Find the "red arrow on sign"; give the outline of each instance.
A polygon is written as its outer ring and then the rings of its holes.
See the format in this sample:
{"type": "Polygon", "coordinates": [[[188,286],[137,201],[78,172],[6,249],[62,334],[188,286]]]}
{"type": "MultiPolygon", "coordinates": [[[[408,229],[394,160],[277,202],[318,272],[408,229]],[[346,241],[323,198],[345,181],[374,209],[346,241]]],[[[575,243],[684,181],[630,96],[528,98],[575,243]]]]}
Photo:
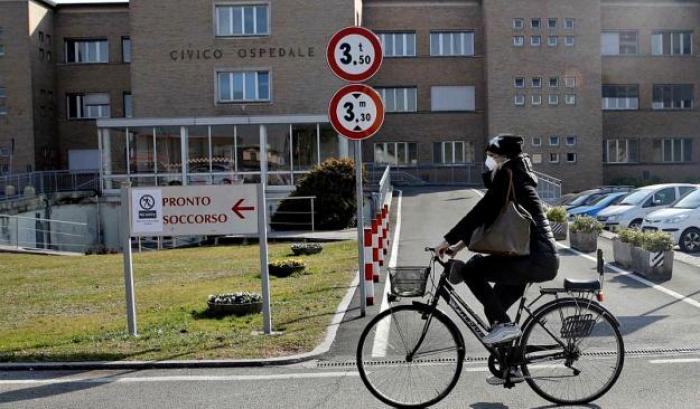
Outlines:
{"type": "Polygon", "coordinates": [[[245,219],[245,216],[240,212],[245,211],[251,211],[255,210],[255,206],[241,206],[243,201],[246,199],[240,199],[232,208],[231,210],[237,214],[241,219],[245,219]]]}

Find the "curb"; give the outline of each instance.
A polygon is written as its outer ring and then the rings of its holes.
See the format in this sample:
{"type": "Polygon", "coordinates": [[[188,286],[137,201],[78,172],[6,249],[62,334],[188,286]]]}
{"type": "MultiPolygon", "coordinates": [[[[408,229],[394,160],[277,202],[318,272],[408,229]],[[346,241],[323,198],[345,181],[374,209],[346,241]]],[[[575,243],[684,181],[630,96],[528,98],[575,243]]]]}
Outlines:
{"type": "Polygon", "coordinates": [[[81,362],[30,362],[0,363],[0,371],[26,371],[45,370],[49,371],[64,370],[118,370],[125,369],[136,370],[159,369],[208,368],[224,368],[257,367],[297,364],[317,358],[328,352],[335,339],[337,330],[345,315],[359,284],[359,273],[357,273],[344,297],[341,301],[327,329],[326,335],[322,343],[317,346],[310,352],[282,357],[263,359],[223,360],[175,360],[153,361],[103,361],[81,362]]]}

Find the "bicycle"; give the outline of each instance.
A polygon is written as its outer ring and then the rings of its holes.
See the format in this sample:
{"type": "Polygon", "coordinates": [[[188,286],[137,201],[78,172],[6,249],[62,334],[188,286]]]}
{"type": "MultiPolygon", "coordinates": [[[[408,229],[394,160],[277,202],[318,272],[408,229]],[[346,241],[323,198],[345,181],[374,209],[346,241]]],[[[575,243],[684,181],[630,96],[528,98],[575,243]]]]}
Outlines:
{"type": "Polygon", "coordinates": [[[598,280],[564,280],[563,288],[540,288],[540,294],[528,304],[526,294],[521,298],[515,321],[517,326],[526,312],[520,339],[498,345],[487,345],[482,340],[489,327],[456,292],[447,278],[449,274],[448,262],[443,262],[433,248],[425,248],[431,256],[427,267],[401,267],[390,270],[391,290],[388,295],[390,304],[406,297],[425,297],[428,277],[433,285],[426,302],[413,301],[409,304],[393,305],[372,319],[360,335],[356,358],[360,377],[372,394],[386,404],[401,408],[420,408],[432,405],[445,398],[458,382],[466,355],[464,338],[454,321],[437,307],[440,300],[444,300],[489,353],[488,368],[493,375],[502,379],[504,388],[512,388],[515,384],[511,378],[512,371],[520,367],[525,382],[541,397],[556,404],[585,404],[600,398],[613,386],[621,373],[624,362],[624,344],[619,328],[619,321],[602,304],[605,261],[599,249],[597,262],[598,280]],[[444,268],[436,284],[432,274],[436,261],[444,268]],[[555,297],[532,311],[533,305],[546,296],[555,297]]]}

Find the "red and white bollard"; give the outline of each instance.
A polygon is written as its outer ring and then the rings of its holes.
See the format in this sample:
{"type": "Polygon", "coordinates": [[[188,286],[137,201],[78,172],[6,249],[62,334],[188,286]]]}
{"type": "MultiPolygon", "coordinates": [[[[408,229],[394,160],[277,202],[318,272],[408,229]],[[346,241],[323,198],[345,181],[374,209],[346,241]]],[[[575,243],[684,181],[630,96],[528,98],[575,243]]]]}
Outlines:
{"type": "Polygon", "coordinates": [[[380,267],[384,266],[385,245],[384,230],[384,221],[382,217],[382,213],[377,213],[376,219],[377,221],[377,231],[378,241],[379,265],[380,267]]]}
{"type": "Polygon", "coordinates": [[[379,237],[378,233],[379,229],[379,220],[376,219],[372,219],[371,227],[372,239],[372,251],[373,273],[373,282],[379,282],[380,262],[379,264],[380,259],[379,255],[381,251],[379,247],[379,237]]]}
{"type": "Polygon", "coordinates": [[[364,282],[365,288],[366,304],[370,306],[373,305],[374,299],[374,269],[372,239],[373,236],[371,228],[364,228],[364,282]]]}

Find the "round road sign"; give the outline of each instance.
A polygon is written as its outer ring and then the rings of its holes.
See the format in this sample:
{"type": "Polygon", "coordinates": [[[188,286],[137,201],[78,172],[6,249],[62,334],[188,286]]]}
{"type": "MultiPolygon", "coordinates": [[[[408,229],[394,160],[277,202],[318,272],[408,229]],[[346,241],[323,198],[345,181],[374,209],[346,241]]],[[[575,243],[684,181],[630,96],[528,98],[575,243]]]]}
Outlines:
{"type": "Polygon", "coordinates": [[[329,105],[329,118],[332,125],[338,133],[352,140],[360,140],[368,138],[375,134],[384,122],[384,106],[381,97],[376,90],[368,86],[360,84],[351,84],[342,88],[333,96],[329,105]]]}
{"type": "Polygon", "coordinates": [[[365,28],[359,27],[347,27],[335,33],[330,40],[327,47],[327,61],[334,74],[347,81],[358,82],[362,82],[372,77],[379,70],[382,60],[382,52],[381,43],[378,37],[371,31],[365,28]]]}

